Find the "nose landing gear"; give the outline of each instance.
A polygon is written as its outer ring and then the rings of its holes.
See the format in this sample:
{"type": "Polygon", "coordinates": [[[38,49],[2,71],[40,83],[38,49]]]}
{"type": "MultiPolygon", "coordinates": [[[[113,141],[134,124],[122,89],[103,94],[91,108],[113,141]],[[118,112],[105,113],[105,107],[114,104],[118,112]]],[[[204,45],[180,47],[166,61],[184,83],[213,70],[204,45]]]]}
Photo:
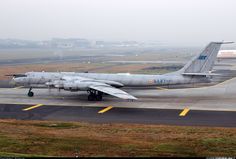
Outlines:
{"type": "Polygon", "coordinates": [[[94,90],[89,90],[88,93],[89,93],[88,97],[88,101],[101,101],[103,96],[103,92],[98,91],[94,90]]]}
{"type": "Polygon", "coordinates": [[[34,95],[34,92],[32,92],[32,88],[31,86],[28,92],[28,96],[31,97],[35,96],[34,95]]]}

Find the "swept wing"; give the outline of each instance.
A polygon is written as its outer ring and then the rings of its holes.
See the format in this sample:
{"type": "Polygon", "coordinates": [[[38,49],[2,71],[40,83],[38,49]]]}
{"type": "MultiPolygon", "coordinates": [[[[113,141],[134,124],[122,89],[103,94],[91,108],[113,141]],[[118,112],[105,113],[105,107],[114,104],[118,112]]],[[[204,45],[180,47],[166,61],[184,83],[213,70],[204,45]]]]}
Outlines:
{"type": "Polygon", "coordinates": [[[124,91],[119,89],[112,86],[110,85],[115,85],[119,87],[123,85],[122,84],[114,81],[99,80],[88,78],[81,77],[75,76],[77,77],[69,76],[65,76],[59,80],[57,80],[50,82],[46,83],[46,85],[53,86],[57,88],[64,88],[74,90],[87,89],[91,89],[105,93],[119,98],[124,99],[136,100],[137,98],[131,95],[124,91]]]}
{"type": "Polygon", "coordinates": [[[90,88],[101,92],[106,93],[113,96],[124,99],[127,99],[136,100],[137,98],[129,94],[124,91],[113,87],[109,85],[105,84],[95,83],[97,84],[93,84],[90,86],[88,87],[90,88]]]}

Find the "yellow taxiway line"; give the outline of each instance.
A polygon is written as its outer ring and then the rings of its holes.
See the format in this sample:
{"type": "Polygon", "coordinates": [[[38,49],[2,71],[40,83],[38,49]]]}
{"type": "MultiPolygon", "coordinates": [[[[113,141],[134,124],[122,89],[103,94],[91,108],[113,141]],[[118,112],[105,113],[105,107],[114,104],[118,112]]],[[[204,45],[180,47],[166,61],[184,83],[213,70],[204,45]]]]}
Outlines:
{"type": "Polygon", "coordinates": [[[38,107],[43,106],[43,104],[38,104],[24,109],[23,110],[23,111],[27,111],[38,107]]]}
{"type": "Polygon", "coordinates": [[[166,88],[160,87],[156,87],[157,89],[164,90],[169,90],[166,88]]]}
{"type": "Polygon", "coordinates": [[[17,87],[12,88],[14,89],[19,89],[25,87],[23,86],[19,86],[17,87]]]}
{"type": "Polygon", "coordinates": [[[184,110],[178,115],[181,116],[186,116],[187,112],[188,113],[190,109],[188,108],[184,108],[184,110]]]}
{"type": "Polygon", "coordinates": [[[112,106],[110,106],[106,107],[106,108],[101,110],[98,112],[99,114],[104,113],[113,108],[112,106]]]}

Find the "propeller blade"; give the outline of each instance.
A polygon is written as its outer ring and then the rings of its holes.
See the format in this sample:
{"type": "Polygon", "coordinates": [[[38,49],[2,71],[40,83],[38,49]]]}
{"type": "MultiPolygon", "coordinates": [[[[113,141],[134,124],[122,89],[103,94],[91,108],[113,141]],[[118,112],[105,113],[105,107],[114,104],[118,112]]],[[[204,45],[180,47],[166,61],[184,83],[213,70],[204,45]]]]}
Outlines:
{"type": "Polygon", "coordinates": [[[24,74],[8,74],[4,76],[13,77],[26,77],[26,75],[24,74]]]}

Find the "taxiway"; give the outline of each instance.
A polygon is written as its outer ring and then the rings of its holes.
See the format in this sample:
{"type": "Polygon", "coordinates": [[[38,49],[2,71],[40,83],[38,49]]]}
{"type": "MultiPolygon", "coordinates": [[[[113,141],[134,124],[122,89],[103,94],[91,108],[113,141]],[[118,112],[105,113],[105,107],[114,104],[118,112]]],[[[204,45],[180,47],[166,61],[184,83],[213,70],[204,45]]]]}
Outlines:
{"type": "Polygon", "coordinates": [[[160,124],[175,125],[198,126],[236,127],[235,116],[236,116],[236,112],[230,111],[207,111],[184,109],[185,110],[171,109],[163,109],[127,108],[121,108],[113,107],[108,110],[106,109],[110,107],[102,107],[70,106],[63,106],[33,105],[24,105],[0,104],[0,119],[9,119],[32,120],[45,120],[68,121],[78,121],[98,123],[125,123],[148,124],[160,124]],[[33,108],[35,106],[38,108],[33,108]]]}
{"type": "Polygon", "coordinates": [[[26,95],[28,90],[27,88],[18,87],[14,88],[0,88],[0,118],[30,119],[45,120],[78,121],[100,122],[104,123],[121,122],[153,124],[188,125],[219,126],[225,126],[236,127],[236,78],[234,78],[213,86],[197,88],[177,89],[169,89],[158,87],[154,89],[126,89],[126,91],[139,98],[137,101],[131,102],[109,96],[105,96],[103,101],[97,102],[87,101],[87,92],[71,92],[43,89],[34,89],[35,96],[31,98],[26,95]]]}

